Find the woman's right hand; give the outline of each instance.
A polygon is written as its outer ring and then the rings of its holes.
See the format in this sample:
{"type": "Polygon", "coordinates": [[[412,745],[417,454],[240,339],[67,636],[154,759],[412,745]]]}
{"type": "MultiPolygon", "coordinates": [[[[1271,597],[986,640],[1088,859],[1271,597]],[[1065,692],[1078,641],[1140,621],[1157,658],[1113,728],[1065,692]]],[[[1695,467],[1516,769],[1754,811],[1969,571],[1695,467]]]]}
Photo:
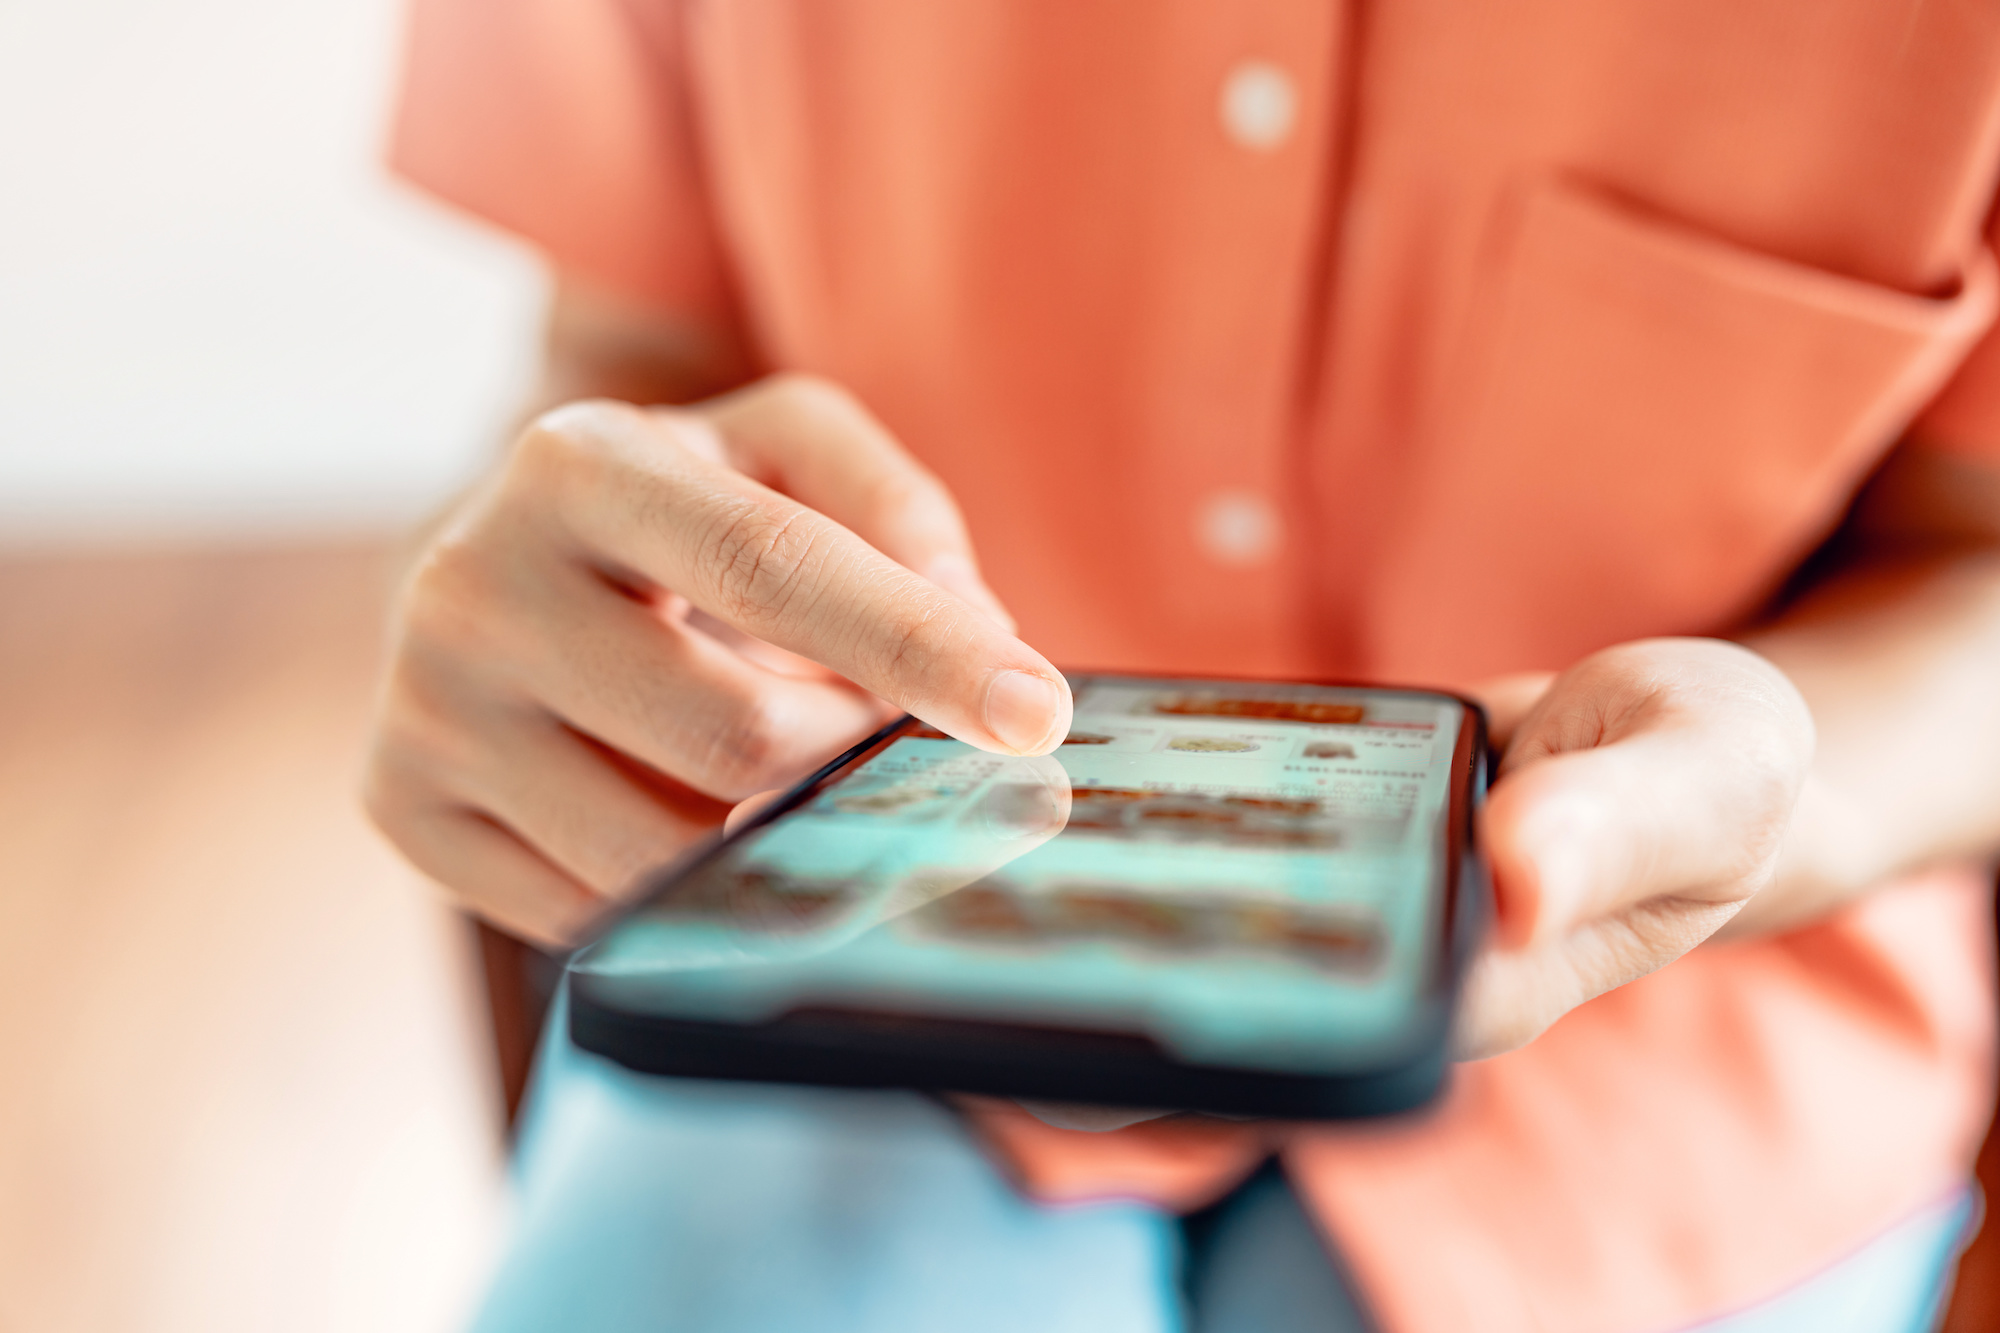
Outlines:
{"type": "Polygon", "coordinates": [[[1062,675],[1012,634],[1012,622],[979,577],[963,523],[948,493],[848,394],[819,380],[783,375],[689,409],[641,409],[613,402],[577,402],[541,417],[520,437],[502,468],[459,507],[417,560],[396,605],[394,650],[374,736],[366,799],[376,823],[422,869],[503,928],[557,945],[604,907],[718,823],[728,804],[792,781],[902,710],[988,751],[1026,755],[1049,753],[1067,731],[1072,703],[1062,675]]]}

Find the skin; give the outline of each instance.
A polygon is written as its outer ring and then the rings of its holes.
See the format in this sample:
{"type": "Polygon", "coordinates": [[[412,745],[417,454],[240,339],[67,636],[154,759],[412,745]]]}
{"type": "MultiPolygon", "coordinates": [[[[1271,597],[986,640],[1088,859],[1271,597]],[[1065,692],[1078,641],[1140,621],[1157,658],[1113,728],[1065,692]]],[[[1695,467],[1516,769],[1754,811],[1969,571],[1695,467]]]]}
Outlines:
{"type": "MultiPolygon", "coordinates": [[[[832,384],[791,375],[748,382],[751,362],[731,330],[681,324],[564,283],[550,323],[546,401],[503,462],[432,531],[403,585],[366,792],[372,816],[417,865],[499,925],[553,946],[753,795],[784,786],[899,710],[997,753],[1046,755],[1067,731],[1071,702],[1058,671],[1023,641],[985,583],[953,499],[853,398],[832,384]]],[[[1865,491],[1805,592],[1733,641],[1665,638],[1614,646],[1562,671],[1480,683],[1505,754],[1479,833],[1496,877],[1497,925],[1469,980],[1456,1044],[1469,1059],[1517,1048],[1589,998],[1644,975],[1708,940],[1790,929],[1841,908],[1903,871],[2000,847],[2000,507],[2000,475],[1912,442],[1900,447],[1865,491]]],[[[1104,1129],[1145,1114],[1042,1108],[1059,1122],[1104,1129]]]]}

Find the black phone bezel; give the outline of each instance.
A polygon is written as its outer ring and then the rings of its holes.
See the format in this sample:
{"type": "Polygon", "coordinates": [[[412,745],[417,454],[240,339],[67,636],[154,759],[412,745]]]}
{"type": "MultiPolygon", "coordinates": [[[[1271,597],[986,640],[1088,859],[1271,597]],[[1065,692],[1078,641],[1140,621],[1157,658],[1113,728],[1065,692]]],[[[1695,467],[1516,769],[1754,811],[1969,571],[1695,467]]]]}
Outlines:
{"type": "MultiPolygon", "coordinates": [[[[668,1017],[624,1008],[587,972],[568,970],[568,1033],[577,1046],[639,1072],[657,1075],[859,1088],[898,1088],[1291,1119],[1334,1119],[1413,1111],[1436,1097],[1447,1073],[1450,1025],[1460,981],[1488,914],[1490,890],[1474,837],[1474,820],[1488,781],[1487,722],[1479,703],[1450,691],[1331,680],[1300,682],[1119,672],[1071,672],[1072,684],[1102,679],[1170,682],[1188,687],[1298,684],[1455,700],[1466,710],[1453,758],[1451,797],[1446,819],[1445,886],[1437,964],[1397,1052],[1371,1068],[1313,1075],[1182,1062],[1142,1033],[1003,1023],[834,1007],[803,1007],[766,1022],[742,1024],[668,1017]]],[[[824,765],[730,834],[712,839],[649,878],[647,890],[593,925],[588,937],[599,938],[737,840],[799,808],[833,777],[920,722],[905,715],[824,765]]]]}

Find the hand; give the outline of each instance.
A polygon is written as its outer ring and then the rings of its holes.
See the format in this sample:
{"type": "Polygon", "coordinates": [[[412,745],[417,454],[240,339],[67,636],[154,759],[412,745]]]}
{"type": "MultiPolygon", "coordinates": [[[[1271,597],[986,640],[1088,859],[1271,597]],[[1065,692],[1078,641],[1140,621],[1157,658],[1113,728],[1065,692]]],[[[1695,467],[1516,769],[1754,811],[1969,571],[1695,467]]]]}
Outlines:
{"type": "Polygon", "coordinates": [[[1673,639],[1636,642],[1600,652],[1556,677],[1512,678],[1486,691],[1505,756],[1480,822],[1480,839],[1494,877],[1498,914],[1495,931],[1469,976],[1455,1034],[1459,1056],[1476,1059],[1524,1045],[1577,1005],[1676,959],[1722,927],[1770,880],[1812,757],[1815,731],[1806,704],[1784,675],[1754,652],[1719,640],[1673,639]]]}
{"type": "Polygon", "coordinates": [[[1024,755],[1049,753],[1066,733],[1072,704],[1062,675],[1012,634],[1012,622],[979,577],[963,523],[949,495],[850,396],[817,380],[784,376],[690,410],[644,410],[610,402],[580,402],[545,415],[523,434],[499,473],[464,503],[418,560],[396,606],[396,642],[376,730],[366,801],[377,823],[417,865],[501,925],[536,940],[557,943],[719,821],[728,803],[793,781],[902,709],[985,750],[1024,755]]]}

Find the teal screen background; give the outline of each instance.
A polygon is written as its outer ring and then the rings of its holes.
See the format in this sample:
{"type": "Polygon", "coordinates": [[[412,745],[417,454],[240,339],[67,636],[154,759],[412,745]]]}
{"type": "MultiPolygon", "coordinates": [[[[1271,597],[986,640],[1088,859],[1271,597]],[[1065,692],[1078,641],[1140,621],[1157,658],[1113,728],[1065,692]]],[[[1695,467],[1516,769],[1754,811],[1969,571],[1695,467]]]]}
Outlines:
{"type": "Polygon", "coordinates": [[[1465,709],[1449,696],[1361,689],[1081,677],[1073,730],[1055,755],[1028,760],[990,755],[919,724],[834,777],[798,808],[726,845],[572,963],[624,1007],[683,1018],[755,1023],[807,1004],[1147,1033],[1184,1061],[1324,1073],[1372,1063],[1400,1040],[1438,960],[1452,763],[1465,709]]]}

